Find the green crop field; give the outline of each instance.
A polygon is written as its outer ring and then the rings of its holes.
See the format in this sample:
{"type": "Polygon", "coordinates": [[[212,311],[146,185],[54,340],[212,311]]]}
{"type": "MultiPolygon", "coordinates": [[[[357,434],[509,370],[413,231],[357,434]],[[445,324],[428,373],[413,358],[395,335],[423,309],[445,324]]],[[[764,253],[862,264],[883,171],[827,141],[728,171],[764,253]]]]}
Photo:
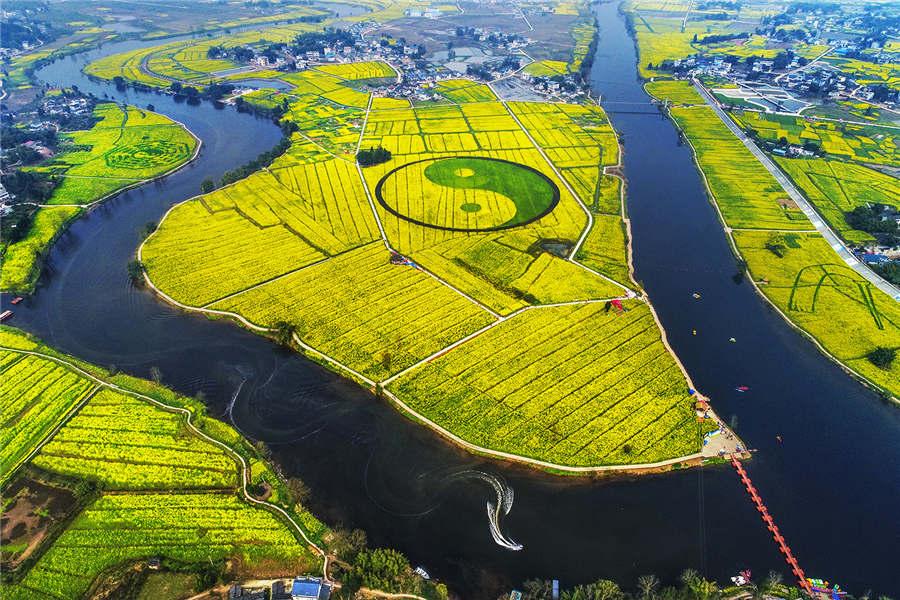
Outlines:
{"type": "Polygon", "coordinates": [[[206,441],[190,435],[178,418],[141,400],[108,390],[101,390],[59,431],[34,459],[33,464],[47,470],[83,479],[98,479],[106,489],[233,488],[237,486],[236,463],[217,447],[206,441]]]}
{"type": "Polygon", "coordinates": [[[550,77],[558,75],[563,75],[567,74],[569,65],[565,62],[561,61],[547,60],[542,60],[531,63],[525,67],[524,72],[535,77],[550,77]]]}
{"type": "Polygon", "coordinates": [[[0,416],[2,422],[0,429],[0,484],[5,484],[9,477],[19,465],[38,445],[51,430],[62,422],[68,413],[92,393],[95,386],[90,382],[49,360],[7,352],[0,350],[0,371],[2,378],[0,389],[0,416]]]}
{"type": "Polygon", "coordinates": [[[397,75],[396,71],[389,65],[383,62],[358,62],[350,63],[317,66],[317,70],[348,80],[355,80],[395,78],[397,75]]]}
{"type": "Polygon", "coordinates": [[[897,179],[874,169],[846,162],[823,159],[793,159],[776,157],[777,163],[800,189],[806,198],[812,202],[831,227],[850,243],[866,243],[874,239],[870,234],[852,229],[847,223],[845,214],[855,208],[873,203],[891,205],[900,208],[900,184],[897,179]]]}
{"type": "Polygon", "coordinates": [[[159,556],[187,563],[214,564],[225,559],[238,559],[241,568],[292,574],[317,569],[321,559],[273,512],[246,502],[237,495],[241,479],[236,453],[251,462],[250,483],[269,482],[275,492],[268,501],[278,503],[317,540],[327,531],[313,516],[285,499],[284,485],[248,442],[229,426],[205,417],[200,404],[151,383],[122,375],[111,376],[101,369],[60,354],[17,330],[0,326],[0,417],[3,421],[0,449],[0,481],[4,486],[34,450],[40,449],[28,463],[48,473],[96,483],[104,492],[68,525],[59,537],[42,542],[46,548],[32,567],[4,586],[4,598],[81,598],[100,574],[111,567],[159,556]],[[228,449],[200,436],[174,408],[165,409],[152,400],[192,412],[194,425],[228,449]]]}
{"type": "Polygon", "coordinates": [[[808,120],[802,117],[769,114],[745,111],[736,111],[732,113],[739,124],[745,129],[753,131],[763,140],[775,142],[784,138],[789,144],[801,146],[811,144],[831,158],[849,160],[863,163],[882,164],[896,167],[900,166],[900,153],[898,149],[900,137],[895,129],[874,125],[858,125],[850,123],[837,123],[829,121],[808,120]]]}
{"type": "Polygon", "coordinates": [[[682,80],[673,80],[660,79],[645,83],[645,89],[652,96],[662,101],[668,100],[671,104],[692,105],[704,104],[704,100],[694,88],[690,82],[682,80]]]}
{"type": "Polygon", "coordinates": [[[448,79],[440,81],[435,84],[435,89],[449,100],[456,103],[475,102],[486,102],[495,101],[497,98],[487,85],[467,80],[448,79]]]}
{"type": "Polygon", "coordinates": [[[0,289],[23,292],[32,290],[40,273],[42,259],[51,243],[82,210],[75,205],[88,205],[129,186],[160,175],[186,163],[195,152],[197,141],[184,127],[163,116],[133,107],[123,108],[110,102],[96,105],[93,116],[99,120],[90,130],[61,133],[62,142],[61,151],[48,162],[36,168],[51,172],[59,181],[46,206],[39,209],[25,238],[11,244],[2,244],[2,262],[0,266],[0,289]]]}
{"type": "Polygon", "coordinates": [[[383,378],[404,368],[493,321],[488,313],[420,271],[407,266],[391,264],[383,245],[376,242],[214,304],[210,308],[237,312],[259,324],[269,326],[280,320],[295,322],[303,339],[318,349],[372,378],[383,378]]]}

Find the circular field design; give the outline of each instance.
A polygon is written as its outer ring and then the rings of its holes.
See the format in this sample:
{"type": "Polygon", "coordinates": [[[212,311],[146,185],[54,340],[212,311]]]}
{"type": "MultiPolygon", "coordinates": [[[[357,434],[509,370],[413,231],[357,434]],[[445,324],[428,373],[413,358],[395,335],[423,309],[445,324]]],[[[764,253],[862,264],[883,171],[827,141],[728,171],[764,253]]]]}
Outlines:
{"type": "Polygon", "coordinates": [[[105,162],[109,167],[123,169],[143,169],[164,166],[177,163],[188,159],[190,155],[190,148],[185,144],[161,140],[145,140],[132,145],[118,148],[114,148],[105,155],[105,162]]]}
{"type": "Polygon", "coordinates": [[[559,202],[560,192],[555,183],[540,171],[528,166],[500,159],[484,157],[450,157],[414,161],[395,168],[383,176],[375,186],[375,197],[383,208],[397,217],[422,226],[449,231],[479,232],[500,230],[529,224],[549,214],[559,202]]]}

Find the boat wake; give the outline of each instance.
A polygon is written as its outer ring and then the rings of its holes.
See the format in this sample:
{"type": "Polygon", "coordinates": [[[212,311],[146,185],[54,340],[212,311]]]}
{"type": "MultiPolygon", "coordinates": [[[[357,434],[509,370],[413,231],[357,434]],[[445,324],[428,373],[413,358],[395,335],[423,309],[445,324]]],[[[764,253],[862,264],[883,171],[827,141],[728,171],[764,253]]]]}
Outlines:
{"type": "Polygon", "coordinates": [[[512,551],[521,551],[524,546],[503,534],[500,525],[500,521],[503,516],[509,514],[512,508],[514,500],[514,490],[499,476],[478,471],[471,470],[459,473],[451,477],[452,480],[475,479],[485,482],[492,487],[496,494],[496,502],[487,501],[486,506],[491,536],[498,545],[512,551]]]}

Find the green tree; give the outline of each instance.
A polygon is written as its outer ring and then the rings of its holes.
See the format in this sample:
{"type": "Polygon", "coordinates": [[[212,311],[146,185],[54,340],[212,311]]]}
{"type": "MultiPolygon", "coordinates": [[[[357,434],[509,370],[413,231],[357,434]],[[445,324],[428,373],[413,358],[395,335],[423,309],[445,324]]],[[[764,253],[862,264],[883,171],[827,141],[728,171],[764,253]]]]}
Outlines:
{"type": "Polygon", "coordinates": [[[285,347],[290,347],[296,329],[295,325],[285,321],[277,321],[274,326],[274,335],[276,342],[285,347]]]}
{"type": "Polygon", "coordinates": [[[363,588],[399,593],[417,593],[421,586],[421,580],[413,571],[406,557],[392,549],[380,548],[361,552],[356,558],[346,580],[348,586],[352,590],[363,588]]]}
{"type": "Polygon", "coordinates": [[[579,586],[566,591],[561,594],[561,600],[623,600],[625,595],[616,583],[609,580],[602,579],[592,583],[579,586]]]}
{"type": "Polygon", "coordinates": [[[206,178],[201,184],[201,191],[203,194],[207,194],[211,192],[215,189],[215,184],[212,179],[206,178]]]}
{"type": "Polygon", "coordinates": [[[144,266],[142,262],[138,260],[133,260],[128,263],[127,268],[128,277],[133,284],[140,285],[144,283],[144,266]]]}
{"type": "Polygon", "coordinates": [[[640,595],[640,600],[654,600],[655,597],[660,584],[659,579],[654,575],[646,575],[639,577],[637,584],[640,595]]]}
{"type": "Polygon", "coordinates": [[[877,347],[867,355],[868,360],[874,365],[879,368],[886,370],[890,369],[896,355],[896,348],[877,347]]]}
{"type": "Polygon", "coordinates": [[[778,232],[774,232],[769,235],[765,245],[765,248],[780,258],[783,258],[787,251],[787,247],[786,240],[783,234],[778,232]]]}
{"type": "Polygon", "coordinates": [[[311,495],[311,492],[307,485],[299,477],[291,477],[286,480],[287,487],[290,497],[292,503],[297,504],[304,505],[308,500],[311,495]]]}
{"type": "Polygon", "coordinates": [[[359,553],[366,549],[367,539],[365,532],[360,529],[349,530],[343,529],[337,529],[332,532],[330,540],[328,542],[328,547],[342,560],[351,563],[355,560],[359,553]]]}

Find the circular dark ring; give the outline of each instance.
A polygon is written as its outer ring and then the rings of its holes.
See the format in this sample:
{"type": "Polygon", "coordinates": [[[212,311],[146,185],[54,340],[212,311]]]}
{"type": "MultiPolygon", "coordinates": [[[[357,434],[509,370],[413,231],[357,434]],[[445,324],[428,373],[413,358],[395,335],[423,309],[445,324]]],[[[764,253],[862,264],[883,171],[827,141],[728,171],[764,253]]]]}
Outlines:
{"type": "Polygon", "coordinates": [[[418,225],[434,229],[455,232],[487,232],[503,230],[526,225],[541,219],[552,211],[558,204],[560,200],[560,191],[557,185],[542,172],[532,167],[511,161],[491,157],[454,155],[422,159],[401,165],[386,173],[377,183],[374,192],[376,199],[385,210],[399,218],[418,225]],[[546,209],[539,214],[523,222],[507,225],[503,224],[491,227],[475,228],[467,228],[443,226],[418,220],[403,214],[387,204],[383,197],[382,191],[385,181],[396,172],[407,167],[424,162],[433,162],[453,158],[486,160],[508,164],[531,171],[543,179],[550,185],[552,196],[551,200],[546,209]]]}

